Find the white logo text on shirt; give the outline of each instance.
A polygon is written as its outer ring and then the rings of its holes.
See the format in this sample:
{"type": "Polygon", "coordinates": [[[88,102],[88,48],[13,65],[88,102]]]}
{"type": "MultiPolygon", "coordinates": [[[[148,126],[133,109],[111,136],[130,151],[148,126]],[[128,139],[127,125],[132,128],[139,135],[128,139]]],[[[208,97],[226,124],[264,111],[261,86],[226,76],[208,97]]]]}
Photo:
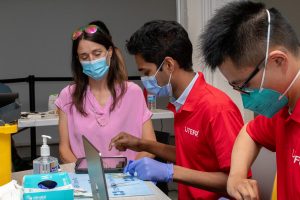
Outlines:
{"type": "Polygon", "coordinates": [[[299,165],[300,167],[300,156],[298,156],[294,153],[296,153],[294,149],[293,148],[292,157],[294,159],[293,163],[294,162],[295,165],[296,161],[299,165]]]}
{"type": "Polygon", "coordinates": [[[185,132],[190,134],[190,135],[198,137],[199,130],[197,130],[197,131],[185,126],[185,132]]]}

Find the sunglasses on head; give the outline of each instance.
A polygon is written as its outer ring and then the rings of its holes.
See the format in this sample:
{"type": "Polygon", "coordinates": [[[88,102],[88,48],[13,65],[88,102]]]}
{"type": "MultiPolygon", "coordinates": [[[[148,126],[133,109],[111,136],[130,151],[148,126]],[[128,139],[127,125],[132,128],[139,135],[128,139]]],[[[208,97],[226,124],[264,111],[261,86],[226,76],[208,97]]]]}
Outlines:
{"type": "Polygon", "coordinates": [[[97,32],[98,29],[99,31],[99,27],[95,25],[87,25],[89,26],[82,27],[79,29],[73,32],[72,36],[72,40],[75,40],[79,38],[77,37],[80,37],[83,33],[84,32],[88,34],[93,34],[97,32]]]}

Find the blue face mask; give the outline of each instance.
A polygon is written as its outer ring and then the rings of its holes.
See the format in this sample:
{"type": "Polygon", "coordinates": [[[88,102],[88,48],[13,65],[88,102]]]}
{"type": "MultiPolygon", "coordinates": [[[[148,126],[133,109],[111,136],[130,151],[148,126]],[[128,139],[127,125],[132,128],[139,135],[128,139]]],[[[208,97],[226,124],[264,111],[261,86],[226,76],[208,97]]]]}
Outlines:
{"type": "Polygon", "coordinates": [[[243,103],[243,106],[247,109],[251,110],[259,114],[261,114],[269,118],[273,117],[276,113],[282,109],[288,103],[288,99],[285,95],[296,80],[300,74],[300,69],[294,79],[283,94],[280,93],[276,91],[269,89],[263,88],[263,85],[265,77],[265,71],[268,59],[269,44],[270,36],[270,15],[268,10],[266,10],[268,15],[268,21],[267,46],[266,53],[265,66],[263,72],[263,74],[261,84],[259,89],[247,89],[246,87],[246,91],[250,94],[241,94],[243,103]]]}
{"type": "Polygon", "coordinates": [[[169,79],[168,84],[167,84],[163,86],[159,86],[157,82],[156,75],[162,66],[164,62],[162,62],[162,63],[156,72],[153,76],[145,76],[141,77],[141,80],[143,84],[147,91],[148,92],[157,96],[172,96],[172,87],[170,83],[171,78],[172,74],[171,73],[169,79]]]}
{"type": "Polygon", "coordinates": [[[83,68],[83,73],[92,78],[96,80],[100,80],[101,79],[105,76],[109,69],[109,67],[106,62],[106,56],[99,59],[90,61],[80,61],[81,64],[83,68]]]}

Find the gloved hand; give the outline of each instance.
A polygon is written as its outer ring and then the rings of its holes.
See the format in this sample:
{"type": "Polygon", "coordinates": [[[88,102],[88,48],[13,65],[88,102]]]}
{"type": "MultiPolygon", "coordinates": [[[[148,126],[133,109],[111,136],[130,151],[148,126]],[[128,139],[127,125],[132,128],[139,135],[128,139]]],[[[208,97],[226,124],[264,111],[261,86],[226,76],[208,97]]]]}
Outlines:
{"type": "Polygon", "coordinates": [[[168,182],[172,180],[174,172],[173,168],[173,164],[168,164],[159,162],[150,158],[145,157],[134,161],[130,160],[124,170],[124,173],[128,173],[132,175],[136,175],[139,179],[143,180],[147,180],[157,182],[168,182]]]}

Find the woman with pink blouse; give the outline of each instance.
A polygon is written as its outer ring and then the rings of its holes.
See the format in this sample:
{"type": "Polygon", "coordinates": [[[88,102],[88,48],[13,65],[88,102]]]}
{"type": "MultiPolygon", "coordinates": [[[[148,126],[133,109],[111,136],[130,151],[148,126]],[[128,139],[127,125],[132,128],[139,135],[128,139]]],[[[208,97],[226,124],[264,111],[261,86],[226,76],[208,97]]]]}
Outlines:
{"type": "Polygon", "coordinates": [[[82,141],[82,135],[85,135],[92,144],[101,152],[102,156],[116,156],[120,155],[125,156],[129,159],[135,159],[146,156],[153,157],[153,155],[145,152],[137,152],[129,150],[125,152],[120,152],[117,150],[108,151],[108,146],[112,138],[122,132],[126,132],[141,138],[151,140],[156,140],[151,120],[152,113],[148,110],[141,88],[136,84],[127,81],[127,77],[122,65],[120,65],[120,59],[116,52],[116,48],[113,43],[109,32],[104,23],[98,21],[94,24],[90,24],[75,31],[72,37],[73,42],[72,49],[72,70],[74,83],[64,88],[60,93],[58,98],[55,102],[59,112],[59,125],[60,139],[59,150],[61,159],[64,163],[75,162],[78,158],[85,157],[82,141]]]}

